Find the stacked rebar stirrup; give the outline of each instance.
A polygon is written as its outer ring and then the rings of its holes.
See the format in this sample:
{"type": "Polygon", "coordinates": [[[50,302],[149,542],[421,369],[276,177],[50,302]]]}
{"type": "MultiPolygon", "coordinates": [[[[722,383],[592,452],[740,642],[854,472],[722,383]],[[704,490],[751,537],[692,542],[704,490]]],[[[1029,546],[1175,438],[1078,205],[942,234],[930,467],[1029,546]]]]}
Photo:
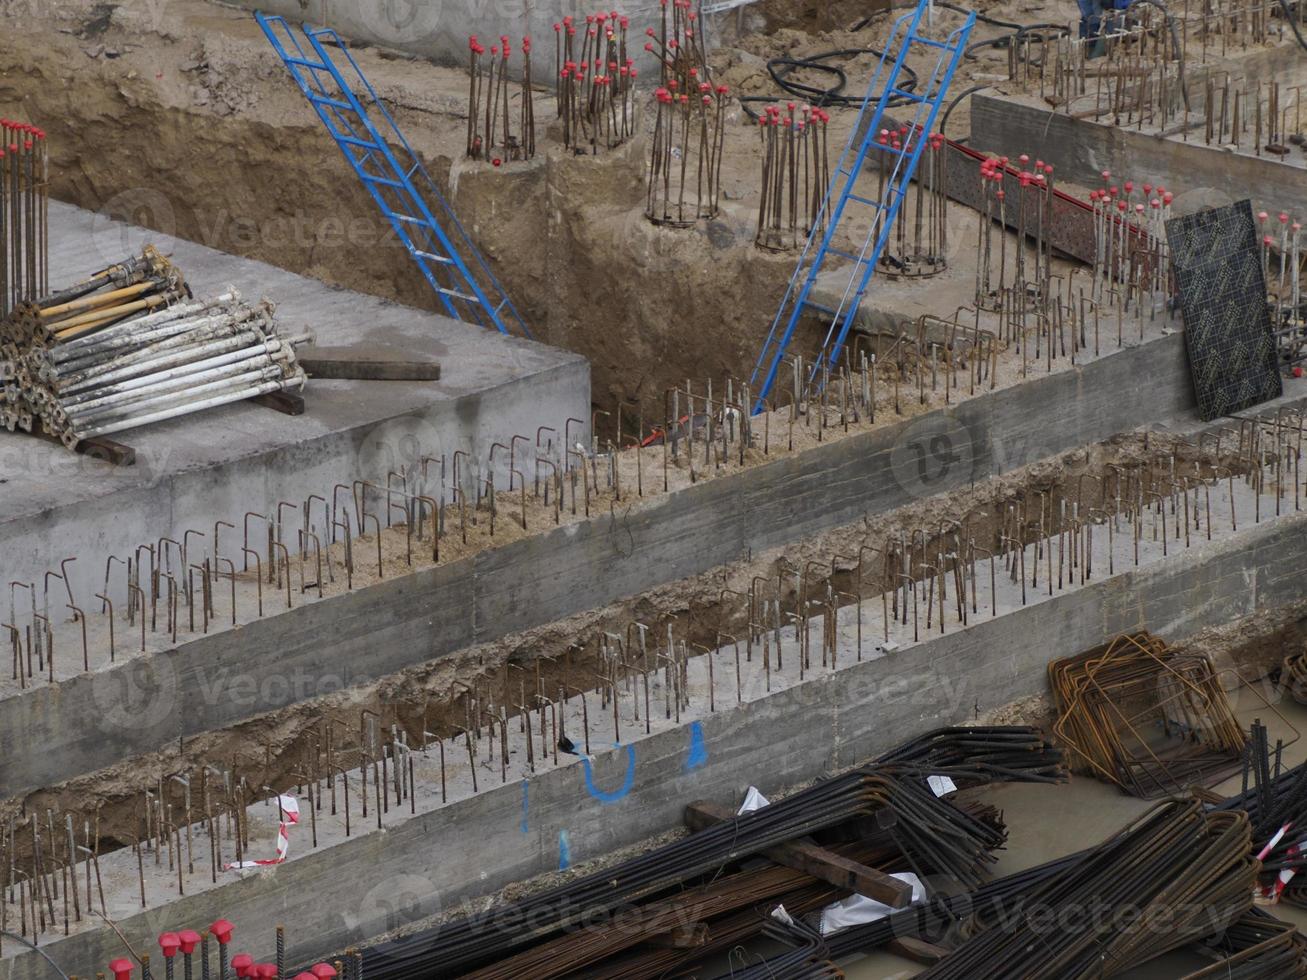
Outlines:
{"type": "Polygon", "coordinates": [[[1208,785],[1238,770],[1246,737],[1233,715],[1224,690],[1209,660],[1199,655],[1174,653],[1162,640],[1146,633],[1118,637],[1103,647],[1049,664],[1049,679],[1061,714],[1054,731],[1073,751],[1072,759],[1083,769],[1118,785],[1136,797],[1148,799],[1179,792],[1194,784],[1208,785]]]}
{"type": "Polygon", "coordinates": [[[1291,924],[1278,919],[1261,909],[1253,907],[1210,941],[1195,947],[1196,951],[1216,958],[1211,965],[1185,975],[1179,980],[1307,980],[1307,939],[1291,924]]]}
{"type": "Polygon", "coordinates": [[[1250,853],[1250,823],[1246,812],[1207,812],[1196,799],[1161,802],[1127,829],[1029,891],[1022,916],[996,915],[973,923],[982,930],[921,975],[922,980],[1006,980],[1016,975],[1028,980],[1063,980],[1111,976],[1227,927],[1250,909],[1259,863],[1250,853]]]}
{"type": "Polygon", "coordinates": [[[279,331],[272,304],[266,301],[251,307],[232,289],[213,298],[194,301],[179,271],[150,246],[140,254],[99,272],[72,287],[23,305],[0,325],[0,379],[6,380],[0,405],[0,423],[11,431],[41,429],[73,449],[84,439],[101,436],[304,385],[305,377],[294,356],[294,345],[308,340],[309,336],[285,337],[279,331]]]}
{"type": "Polygon", "coordinates": [[[48,292],[48,196],[49,170],[46,134],[37,127],[7,119],[0,119],[0,318],[5,317],[23,301],[48,292]]]}

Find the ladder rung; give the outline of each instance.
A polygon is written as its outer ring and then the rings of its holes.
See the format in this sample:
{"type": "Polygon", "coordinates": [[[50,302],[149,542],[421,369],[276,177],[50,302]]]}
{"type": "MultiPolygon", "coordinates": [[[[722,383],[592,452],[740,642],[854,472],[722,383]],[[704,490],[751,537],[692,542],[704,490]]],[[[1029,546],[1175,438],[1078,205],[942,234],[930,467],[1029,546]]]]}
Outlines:
{"type": "Polygon", "coordinates": [[[911,43],[918,43],[925,46],[939,48],[951,52],[956,50],[956,47],[950,46],[945,42],[918,36],[914,36],[911,40],[911,43]]]}
{"type": "Polygon", "coordinates": [[[473,295],[446,288],[437,288],[437,292],[455,298],[463,300],[470,303],[479,305],[480,301],[473,295]]]}
{"type": "Polygon", "coordinates": [[[862,204],[879,208],[881,206],[881,202],[875,200],[869,199],[850,193],[848,199],[862,204]]]}
{"type": "Polygon", "coordinates": [[[330,71],[328,66],[320,62],[314,62],[309,60],[288,55],[283,59],[289,64],[303,66],[318,71],[330,71]]]}
{"type": "Polygon", "coordinates": [[[416,249],[412,253],[420,257],[443,264],[451,264],[452,260],[448,257],[442,256],[416,249]]]}
{"type": "Polygon", "coordinates": [[[310,101],[318,104],[330,106],[339,109],[354,112],[356,111],[353,106],[346,102],[320,95],[311,94],[307,95],[310,101]]]}
{"type": "Polygon", "coordinates": [[[832,247],[828,247],[827,252],[861,263],[866,261],[864,257],[832,247]]]}
{"type": "Polygon", "coordinates": [[[341,134],[334,136],[338,141],[349,145],[372,150],[381,150],[380,146],[374,142],[362,140],[357,138],[341,134]]]}
{"type": "Polygon", "coordinates": [[[428,226],[428,223],[423,219],[408,215],[390,212],[389,211],[388,216],[403,222],[428,226]]]}
{"type": "Polygon", "coordinates": [[[901,90],[897,88],[893,88],[889,90],[891,95],[897,97],[913,102],[922,103],[927,101],[928,97],[901,90]]]}
{"type": "Polygon", "coordinates": [[[375,176],[367,174],[363,174],[362,179],[368,182],[374,183],[401,189],[405,189],[405,185],[398,181],[388,178],[375,176]]]}

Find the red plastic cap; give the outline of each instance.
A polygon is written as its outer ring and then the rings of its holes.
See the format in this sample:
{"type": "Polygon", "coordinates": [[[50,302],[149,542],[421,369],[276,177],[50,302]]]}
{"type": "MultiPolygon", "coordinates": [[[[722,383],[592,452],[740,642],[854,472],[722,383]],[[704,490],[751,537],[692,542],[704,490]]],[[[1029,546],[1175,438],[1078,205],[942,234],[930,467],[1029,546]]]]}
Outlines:
{"type": "Polygon", "coordinates": [[[295,976],[294,980],[316,980],[313,974],[308,972],[301,972],[295,976]]]}
{"type": "Polygon", "coordinates": [[[311,968],[312,975],[319,980],[326,980],[326,978],[333,978],[338,975],[336,969],[331,965],[325,962],[317,964],[311,968]]]}
{"type": "Polygon", "coordinates": [[[266,963],[258,965],[255,976],[265,978],[268,980],[274,980],[277,976],[277,967],[275,963],[266,963]]]}
{"type": "Polygon", "coordinates": [[[178,934],[168,932],[160,935],[158,939],[158,943],[164,956],[168,958],[175,956],[181,944],[178,934]]]}
{"type": "Polygon", "coordinates": [[[220,944],[225,945],[230,942],[234,931],[234,927],[232,923],[224,919],[218,919],[209,928],[209,932],[220,944]]]}
{"type": "Polygon", "coordinates": [[[250,976],[250,971],[253,966],[253,959],[251,955],[247,953],[239,953],[234,956],[231,961],[231,965],[237,976],[243,978],[250,976]]]}
{"type": "Polygon", "coordinates": [[[115,980],[128,980],[131,976],[134,966],[131,960],[124,958],[119,958],[111,962],[108,966],[109,971],[114,975],[115,980]]]}
{"type": "Polygon", "coordinates": [[[194,930],[188,929],[178,933],[182,952],[187,955],[190,955],[200,943],[202,938],[199,933],[194,930]]]}

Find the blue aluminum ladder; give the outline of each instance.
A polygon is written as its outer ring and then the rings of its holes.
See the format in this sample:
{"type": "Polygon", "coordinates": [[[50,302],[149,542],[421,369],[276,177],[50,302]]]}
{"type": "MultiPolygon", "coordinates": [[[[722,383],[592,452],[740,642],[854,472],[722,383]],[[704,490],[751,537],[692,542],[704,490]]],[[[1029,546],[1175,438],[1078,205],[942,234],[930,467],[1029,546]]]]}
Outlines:
{"type": "Polygon", "coordinates": [[[818,357],[813,361],[809,384],[820,377],[823,367],[834,368],[892,230],[907,189],[976,20],[974,12],[942,42],[917,35],[918,28],[929,7],[929,0],[919,0],[917,8],[897,18],[862,104],[857,121],[822,204],[821,215],[803,251],[750,380],[757,395],[753,413],[764,411],[801,318],[810,313],[830,320],[818,357]],[[888,104],[893,100],[912,107],[910,120],[904,120],[912,136],[901,150],[877,142],[888,104]],[[913,45],[938,50],[937,60],[919,92],[904,90],[904,63],[913,45]],[[837,308],[813,302],[811,296],[820,274],[830,266],[833,258],[851,262],[837,271],[847,276],[837,308]],[[833,244],[838,233],[864,221],[868,227],[860,251],[848,251],[833,244]],[[883,191],[877,195],[867,164],[873,152],[888,155],[884,162],[887,173],[883,191]],[[858,179],[872,182],[874,192],[858,191],[858,179]]]}
{"type": "Polygon", "coordinates": [[[294,80],[434,291],[449,317],[495,329],[504,334],[531,336],[526,324],[373,89],[335,30],[302,25],[303,43],[283,17],[256,13],[257,21],[294,80]],[[345,59],[339,67],[328,52],[329,47],[336,48],[345,59]]]}

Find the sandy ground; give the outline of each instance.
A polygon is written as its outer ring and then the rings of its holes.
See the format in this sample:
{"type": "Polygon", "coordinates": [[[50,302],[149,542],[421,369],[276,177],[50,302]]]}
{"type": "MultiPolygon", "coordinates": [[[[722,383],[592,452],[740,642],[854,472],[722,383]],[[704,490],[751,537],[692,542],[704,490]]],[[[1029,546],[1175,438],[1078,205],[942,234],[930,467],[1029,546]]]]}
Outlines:
{"type": "MultiPolygon", "coordinates": [[[[53,193],[61,199],[359,290],[433,308],[429,289],[387,230],[248,14],[197,0],[117,2],[0,0],[0,114],[35,121],[51,134],[53,193]]],[[[535,161],[495,167],[464,160],[467,73],[372,48],[360,48],[359,61],[490,260],[539,338],[584,353],[593,363],[595,404],[607,410],[638,405],[650,413],[670,380],[748,374],[780,300],[796,257],[754,248],[762,154],[753,122],[737,101],[728,112],[722,214],[684,230],[650,225],[643,215],[651,111],[642,113],[643,134],[622,149],[593,158],[572,158],[544,128],[552,119],[551,92],[536,97],[542,151],[535,161]]],[[[712,57],[718,80],[741,94],[787,98],[768,77],[766,58],[883,45],[890,18],[879,17],[861,31],[846,30],[867,5],[808,3],[771,33],[749,34],[712,57]]],[[[1073,5],[996,3],[990,10],[1019,19],[1066,20],[1073,5]]],[[[860,96],[876,58],[855,54],[833,60],[847,72],[846,94],[860,96]]],[[[1004,56],[987,49],[959,70],[959,83],[990,76],[1004,56]]],[[[831,149],[837,154],[856,114],[836,108],[831,128],[831,149]]],[[[961,15],[941,9],[932,36],[956,27],[961,15]]],[[[965,133],[965,106],[950,119],[949,135],[965,133]]],[[[976,38],[1003,32],[982,24],[976,38]]],[[[799,72],[794,81],[830,83],[799,72]]]]}

